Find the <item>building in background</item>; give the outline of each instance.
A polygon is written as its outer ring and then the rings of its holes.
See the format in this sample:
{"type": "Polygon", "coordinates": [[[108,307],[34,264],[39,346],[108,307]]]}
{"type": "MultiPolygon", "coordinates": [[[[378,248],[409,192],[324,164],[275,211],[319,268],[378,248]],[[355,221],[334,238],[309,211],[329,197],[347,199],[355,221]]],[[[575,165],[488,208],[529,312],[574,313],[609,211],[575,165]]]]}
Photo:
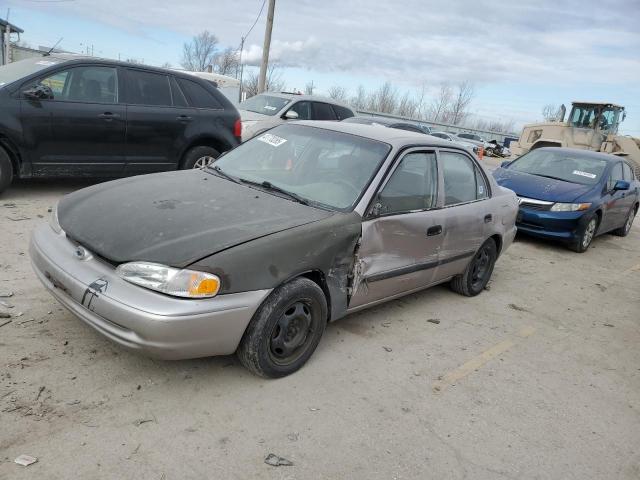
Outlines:
{"type": "Polygon", "coordinates": [[[2,33],[0,36],[0,56],[1,64],[4,65],[13,61],[11,58],[11,35],[16,34],[20,35],[24,31],[16,26],[6,21],[7,20],[0,19],[0,28],[2,33]]]}

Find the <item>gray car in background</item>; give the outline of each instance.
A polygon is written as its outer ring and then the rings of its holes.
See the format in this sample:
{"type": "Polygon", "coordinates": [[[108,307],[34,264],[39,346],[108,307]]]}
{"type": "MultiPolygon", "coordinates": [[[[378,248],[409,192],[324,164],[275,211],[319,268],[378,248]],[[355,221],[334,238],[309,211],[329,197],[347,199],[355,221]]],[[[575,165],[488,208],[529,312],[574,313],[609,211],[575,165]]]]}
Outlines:
{"type": "Polygon", "coordinates": [[[239,104],[238,108],[241,116],[242,128],[242,141],[245,141],[275,126],[290,120],[311,120],[340,121],[355,116],[354,110],[347,105],[329,98],[291,93],[277,93],[269,92],[254,96],[239,104]]]}
{"type": "Polygon", "coordinates": [[[449,141],[453,142],[466,148],[470,149],[477,155],[481,147],[474,143],[465,140],[458,137],[457,136],[447,132],[437,131],[431,131],[430,135],[449,141]]]}
{"type": "Polygon", "coordinates": [[[53,211],[51,225],[40,225],[33,234],[30,251],[35,272],[42,283],[69,311],[118,344],[161,358],[174,359],[237,353],[242,363],[256,374],[277,378],[298,370],[315,351],[328,321],[447,281],[453,290],[465,296],[479,295],[488,283],[498,256],[512,243],[516,232],[517,198],[512,191],[499,186],[466,148],[431,136],[396,129],[339,122],[291,122],[254,137],[202,169],[147,175],[92,186],[65,196],[53,211]]]}

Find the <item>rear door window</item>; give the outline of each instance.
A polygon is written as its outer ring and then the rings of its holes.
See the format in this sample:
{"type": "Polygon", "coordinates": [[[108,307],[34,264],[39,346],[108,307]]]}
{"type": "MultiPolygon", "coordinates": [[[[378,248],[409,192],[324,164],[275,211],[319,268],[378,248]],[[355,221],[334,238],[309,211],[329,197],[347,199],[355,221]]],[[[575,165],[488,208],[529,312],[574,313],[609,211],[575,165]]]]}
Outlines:
{"type": "Polygon", "coordinates": [[[186,99],[175,78],[171,76],[171,88],[173,101],[173,105],[177,107],[188,107],[189,105],[186,99]]]}
{"type": "Polygon", "coordinates": [[[177,79],[180,85],[191,105],[192,106],[197,108],[218,109],[223,109],[222,105],[212,94],[199,84],[193,81],[184,79],[177,79]]]}
{"type": "Polygon", "coordinates": [[[169,78],[167,75],[137,70],[128,69],[127,72],[128,77],[127,90],[128,103],[134,104],[156,106],[172,106],[171,92],[169,84],[169,78]]]}
{"type": "Polygon", "coordinates": [[[445,202],[445,206],[469,202],[485,198],[488,196],[486,181],[484,177],[472,160],[465,155],[453,152],[439,152],[443,167],[445,202]]]}
{"type": "Polygon", "coordinates": [[[314,112],[313,117],[314,120],[337,120],[336,116],[330,104],[319,102],[312,102],[314,112]]]}

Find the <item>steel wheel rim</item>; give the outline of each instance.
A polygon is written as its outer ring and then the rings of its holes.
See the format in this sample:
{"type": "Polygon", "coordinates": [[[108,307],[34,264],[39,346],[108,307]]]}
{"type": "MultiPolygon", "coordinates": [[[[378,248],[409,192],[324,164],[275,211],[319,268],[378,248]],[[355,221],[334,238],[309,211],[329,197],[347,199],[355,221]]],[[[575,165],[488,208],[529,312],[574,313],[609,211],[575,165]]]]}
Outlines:
{"type": "Polygon", "coordinates": [[[193,168],[196,169],[201,169],[210,166],[215,160],[215,158],[211,156],[207,155],[207,156],[200,157],[195,163],[193,168]]]}
{"type": "Polygon", "coordinates": [[[471,278],[472,286],[475,288],[479,287],[485,280],[485,278],[490,268],[491,264],[491,257],[489,251],[489,247],[485,246],[479,250],[474,259],[471,270],[471,278]]]}
{"type": "Polygon", "coordinates": [[[588,224],[585,230],[585,231],[582,244],[585,249],[591,242],[595,233],[596,223],[595,219],[592,219],[588,224]]]}
{"type": "Polygon", "coordinates": [[[291,303],[282,313],[273,328],[269,340],[269,353],[273,362],[279,365],[288,365],[294,362],[298,359],[305,353],[313,338],[313,334],[315,326],[313,309],[309,300],[298,300],[291,303]]]}

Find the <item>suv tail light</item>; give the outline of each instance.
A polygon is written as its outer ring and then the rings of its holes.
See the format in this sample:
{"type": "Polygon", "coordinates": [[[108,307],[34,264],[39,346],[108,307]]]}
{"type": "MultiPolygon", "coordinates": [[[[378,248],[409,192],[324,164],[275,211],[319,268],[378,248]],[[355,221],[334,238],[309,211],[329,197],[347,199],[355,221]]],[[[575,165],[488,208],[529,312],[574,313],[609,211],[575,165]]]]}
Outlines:
{"type": "Polygon", "coordinates": [[[234,128],[234,136],[238,138],[239,139],[241,138],[242,128],[242,124],[240,119],[238,119],[235,121],[234,128]]]}

